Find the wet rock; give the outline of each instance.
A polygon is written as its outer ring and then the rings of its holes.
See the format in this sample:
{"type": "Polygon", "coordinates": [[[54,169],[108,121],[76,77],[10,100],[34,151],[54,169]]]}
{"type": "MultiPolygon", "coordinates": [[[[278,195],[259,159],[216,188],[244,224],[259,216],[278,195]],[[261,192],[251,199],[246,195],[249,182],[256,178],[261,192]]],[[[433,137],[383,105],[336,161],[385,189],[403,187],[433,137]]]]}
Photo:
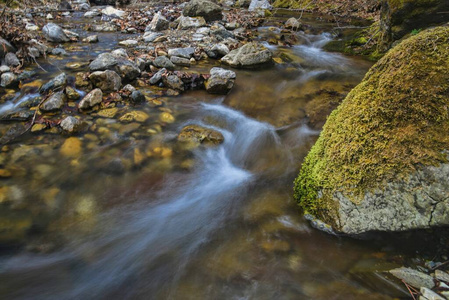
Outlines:
{"type": "Polygon", "coordinates": [[[178,29],[185,30],[193,28],[197,28],[202,27],[206,25],[206,22],[204,18],[202,17],[196,17],[196,18],[181,16],[178,20],[178,29]]]}
{"type": "Polygon", "coordinates": [[[183,142],[192,142],[202,144],[217,145],[223,143],[224,139],[223,135],[219,132],[208,128],[197,125],[188,125],[182,129],[178,136],[178,141],[183,142]]]}
{"type": "Polygon", "coordinates": [[[96,88],[89,93],[81,100],[79,104],[79,108],[83,110],[84,109],[88,109],[93,107],[98,104],[102,102],[103,93],[102,92],[99,88],[96,88]]]}
{"type": "Polygon", "coordinates": [[[171,56],[170,59],[171,62],[176,65],[180,66],[184,66],[189,67],[191,63],[190,64],[190,59],[180,57],[176,56],[171,56]]]}
{"type": "Polygon", "coordinates": [[[137,90],[135,87],[130,84],[128,84],[123,87],[123,91],[125,91],[131,93],[137,90]]]}
{"type": "Polygon", "coordinates": [[[163,73],[164,75],[167,71],[167,69],[163,68],[160,70],[150,78],[149,83],[153,85],[154,85],[160,82],[162,79],[163,73]]]}
{"type": "Polygon", "coordinates": [[[26,236],[33,225],[33,221],[31,215],[25,212],[21,211],[8,211],[10,212],[3,211],[0,215],[1,222],[0,223],[0,243],[22,242],[26,236]]]}
{"type": "Polygon", "coordinates": [[[188,48],[179,48],[169,49],[168,52],[168,56],[175,56],[184,58],[189,59],[192,57],[195,51],[195,48],[191,47],[186,47],[188,48]]]}
{"type": "Polygon", "coordinates": [[[145,101],[146,99],[142,92],[136,90],[131,93],[130,98],[131,102],[136,103],[141,103],[145,101]]]}
{"type": "Polygon", "coordinates": [[[56,111],[62,109],[66,101],[66,95],[61,91],[52,95],[40,106],[40,110],[45,112],[56,111]]]}
{"type": "Polygon", "coordinates": [[[164,85],[165,86],[171,89],[179,91],[184,91],[184,84],[180,78],[178,76],[174,75],[170,75],[166,77],[163,77],[163,81],[164,85]]]}
{"type": "Polygon", "coordinates": [[[220,58],[226,55],[230,52],[229,48],[224,44],[220,44],[215,44],[213,47],[206,51],[207,55],[211,58],[220,58]]]}
{"type": "Polygon", "coordinates": [[[80,98],[80,94],[73,88],[69,86],[67,88],[66,86],[65,93],[66,95],[69,100],[78,100],[80,98]]]}
{"type": "MultiPolygon", "coordinates": [[[[18,136],[26,132],[27,128],[26,126],[21,123],[17,123],[9,127],[7,131],[1,136],[0,137],[0,144],[4,144],[14,139],[18,136]]],[[[13,153],[13,155],[11,158],[12,163],[13,163],[17,160],[14,158],[18,155],[13,153]]],[[[21,150],[17,150],[15,151],[19,151],[21,150]]],[[[19,149],[21,148],[16,148],[19,149]]]]}
{"type": "Polygon", "coordinates": [[[272,55],[271,51],[266,48],[262,45],[255,42],[251,42],[237,49],[233,50],[221,59],[222,62],[231,66],[238,68],[252,67],[267,64],[272,62],[272,55]]]}
{"type": "Polygon", "coordinates": [[[61,27],[53,23],[49,23],[43,27],[42,31],[46,40],[50,42],[61,43],[70,41],[70,39],[64,32],[61,27]]]}
{"type": "Polygon", "coordinates": [[[0,86],[5,88],[9,88],[17,86],[19,82],[17,77],[14,73],[10,72],[5,72],[7,73],[3,73],[0,78],[0,86]]]}
{"type": "Polygon", "coordinates": [[[47,93],[51,91],[62,87],[66,85],[67,83],[67,76],[65,73],[61,73],[53,79],[49,81],[43,85],[41,87],[39,90],[40,93],[47,93]]]}
{"type": "Polygon", "coordinates": [[[126,13],[126,12],[115,8],[111,6],[109,6],[107,7],[101,11],[102,14],[107,16],[112,17],[123,18],[126,13]]]}
{"type": "Polygon", "coordinates": [[[141,73],[140,69],[139,68],[136,64],[132,62],[127,60],[122,60],[118,65],[116,69],[116,71],[124,81],[131,81],[137,78],[141,73]]]}
{"type": "Polygon", "coordinates": [[[33,133],[36,132],[42,131],[47,128],[47,125],[45,124],[34,124],[31,129],[30,131],[33,133]]]}
{"type": "Polygon", "coordinates": [[[89,66],[90,71],[104,71],[106,70],[115,68],[119,61],[115,56],[110,53],[103,53],[99,55],[98,55],[96,59],[91,62],[89,66]]]}
{"type": "Polygon", "coordinates": [[[286,21],[284,26],[285,26],[286,29],[300,30],[302,27],[302,26],[301,22],[297,19],[293,17],[291,18],[290,18],[286,21]]]}
{"type": "Polygon", "coordinates": [[[81,122],[80,120],[72,116],[69,116],[67,117],[61,121],[60,125],[63,130],[69,133],[73,133],[77,132],[80,128],[82,123],[81,122]]]}
{"type": "Polygon", "coordinates": [[[438,270],[438,268],[435,272],[435,277],[437,280],[449,283],[449,274],[441,270],[438,270]]]}
{"type": "Polygon", "coordinates": [[[82,41],[86,43],[98,43],[99,41],[98,36],[96,35],[91,35],[93,36],[89,36],[83,39],[82,41]]]}
{"type": "Polygon", "coordinates": [[[133,80],[139,76],[141,71],[136,64],[124,58],[118,56],[111,53],[101,53],[89,66],[90,71],[99,71],[112,70],[118,73],[123,80],[129,80],[129,81],[133,80]]]}
{"type": "Polygon", "coordinates": [[[233,35],[235,34],[230,31],[229,31],[223,26],[219,24],[218,25],[214,25],[211,29],[210,34],[214,36],[220,41],[226,40],[226,39],[236,37],[233,35]]]}
{"type": "Polygon", "coordinates": [[[153,42],[159,37],[163,36],[163,34],[159,32],[145,32],[145,34],[143,36],[143,40],[148,43],[153,42]]]}
{"type": "Polygon", "coordinates": [[[137,122],[142,123],[146,121],[149,117],[149,115],[142,111],[131,111],[122,116],[119,120],[122,122],[137,122]]]}
{"type": "Polygon", "coordinates": [[[159,56],[155,58],[153,62],[153,65],[159,68],[164,68],[168,70],[174,70],[175,66],[166,56],[159,56]]]}
{"type": "Polygon", "coordinates": [[[16,67],[20,65],[20,61],[14,53],[8,52],[5,57],[5,62],[7,66],[12,67],[16,67]]]}
{"type": "Polygon", "coordinates": [[[98,116],[106,118],[114,118],[118,112],[118,108],[114,108],[116,107],[112,108],[104,109],[98,112],[98,116]]]}
{"type": "Polygon", "coordinates": [[[67,53],[63,48],[54,48],[51,52],[51,54],[59,56],[63,56],[68,54],[67,53]]]}
{"type": "Polygon", "coordinates": [[[186,4],[183,10],[183,15],[191,17],[203,17],[207,21],[221,20],[223,16],[222,15],[222,8],[218,5],[210,1],[204,0],[192,0],[186,4]]]}
{"type": "Polygon", "coordinates": [[[92,83],[88,80],[88,76],[86,73],[78,72],[75,76],[75,84],[76,88],[80,89],[86,92],[90,91],[93,87],[92,83]]]}
{"type": "Polygon", "coordinates": [[[4,57],[6,54],[6,53],[10,52],[14,53],[16,50],[8,41],[0,37],[0,59],[4,57]]]}
{"type": "Polygon", "coordinates": [[[63,156],[71,158],[76,158],[80,156],[82,152],[82,142],[79,138],[73,137],[68,137],[62,145],[60,149],[60,152],[63,156]]]}
{"type": "Polygon", "coordinates": [[[111,52],[112,55],[118,59],[128,59],[129,57],[126,50],[123,48],[119,48],[114,50],[111,52]]]}
{"type": "Polygon", "coordinates": [[[92,31],[97,32],[115,32],[117,31],[117,27],[115,25],[111,24],[103,24],[99,25],[93,25],[91,29],[92,31]]]}
{"type": "Polygon", "coordinates": [[[63,30],[63,31],[66,35],[71,41],[78,41],[79,37],[80,36],[76,33],[72,31],[67,30],[63,30]]]}
{"type": "Polygon", "coordinates": [[[441,296],[429,289],[425,287],[421,287],[420,291],[422,295],[419,299],[422,300],[445,300],[445,298],[441,296]]]}
{"type": "Polygon", "coordinates": [[[145,30],[146,31],[152,31],[156,32],[161,31],[168,29],[169,25],[169,23],[165,17],[160,14],[162,13],[158,12],[159,13],[155,14],[151,22],[147,27],[145,30]]]}
{"type": "Polygon", "coordinates": [[[38,31],[39,29],[40,28],[36,25],[31,23],[27,23],[25,27],[26,30],[29,31],[38,31]]]}
{"type": "Polygon", "coordinates": [[[33,39],[29,41],[30,46],[29,51],[31,51],[30,49],[32,48],[38,51],[34,54],[37,54],[33,56],[38,57],[41,55],[44,55],[51,52],[51,49],[46,45],[34,39],[33,39]]]}
{"type": "Polygon", "coordinates": [[[96,17],[101,15],[101,13],[100,12],[96,10],[91,10],[93,11],[89,11],[84,14],[84,17],[89,18],[91,18],[96,17]]]}
{"type": "Polygon", "coordinates": [[[205,84],[207,92],[213,94],[221,94],[226,95],[232,89],[236,77],[236,73],[232,71],[223,69],[223,68],[214,67],[210,71],[210,77],[205,84]]]}
{"type": "Polygon", "coordinates": [[[134,47],[138,45],[138,41],[134,40],[129,39],[131,40],[127,40],[121,41],[120,40],[119,45],[127,47],[134,47]]]}
{"type": "Polygon", "coordinates": [[[164,123],[173,123],[175,120],[174,116],[168,112],[164,112],[159,115],[159,120],[164,123]]]}
{"type": "Polygon", "coordinates": [[[120,90],[121,84],[121,78],[115,71],[107,70],[105,71],[98,71],[94,72],[90,75],[89,76],[90,81],[92,82],[94,86],[101,89],[102,91],[107,93],[116,91],[120,90]]]}
{"type": "Polygon", "coordinates": [[[409,268],[402,267],[400,268],[394,269],[389,271],[391,274],[400,279],[403,280],[408,284],[412,286],[417,288],[424,287],[431,289],[435,286],[433,279],[431,276],[426,274],[409,268]]]}

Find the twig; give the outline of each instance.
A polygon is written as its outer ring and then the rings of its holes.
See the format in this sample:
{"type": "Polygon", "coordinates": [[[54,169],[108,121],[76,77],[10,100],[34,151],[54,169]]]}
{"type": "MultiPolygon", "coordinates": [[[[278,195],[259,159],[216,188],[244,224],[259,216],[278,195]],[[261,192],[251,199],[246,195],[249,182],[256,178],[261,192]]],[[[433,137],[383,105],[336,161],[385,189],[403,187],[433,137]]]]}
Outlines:
{"type": "Polygon", "coordinates": [[[417,290],[408,284],[403,280],[401,280],[404,284],[409,292],[413,299],[414,300],[416,300],[415,295],[417,295],[420,293],[417,290]]]}
{"type": "Polygon", "coordinates": [[[444,266],[449,264],[449,260],[447,261],[446,261],[430,269],[432,271],[434,271],[444,266]]]}

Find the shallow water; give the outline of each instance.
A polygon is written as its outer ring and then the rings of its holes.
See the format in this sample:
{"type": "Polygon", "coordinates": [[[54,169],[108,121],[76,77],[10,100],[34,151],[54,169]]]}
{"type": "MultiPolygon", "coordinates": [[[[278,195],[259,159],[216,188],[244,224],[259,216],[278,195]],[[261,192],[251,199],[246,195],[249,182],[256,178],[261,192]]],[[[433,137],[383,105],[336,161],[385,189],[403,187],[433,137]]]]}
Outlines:
{"type": "MultiPolygon", "coordinates": [[[[124,125],[114,119],[86,116],[92,125],[87,132],[78,136],[81,147],[78,154],[70,157],[61,154],[61,145],[68,138],[57,134],[26,134],[2,152],[2,158],[15,173],[11,178],[2,180],[14,193],[12,208],[0,212],[5,221],[23,226],[11,229],[20,235],[22,227],[29,229],[23,237],[29,245],[25,248],[4,246],[0,261],[0,297],[7,299],[344,299],[389,299],[394,296],[407,297],[400,286],[387,283],[374,271],[392,267],[403,249],[391,246],[385,241],[357,240],[329,235],[313,229],[300,214],[292,198],[292,182],[304,157],[319,134],[319,130],[308,127],[305,115],[305,105],[322,90],[344,93],[359,82],[371,64],[363,60],[325,52],[321,48],[332,37],[324,31],[298,35],[304,43],[289,48],[271,45],[272,52],[287,54],[292,61],[263,70],[237,70],[236,85],[229,95],[221,97],[211,96],[202,91],[190,91],[178,97],[164,97],[157,88],[139,88],[163,104],[147,103],[133,107],[119,107],[119,113],[135,110],[146,112],[151,118],[136,126],[124,125]],[[219,146],[188,149],[177,143],[176,136],[184,125],[197,124],[220,131],[226,141],[219,146]],[[161,121],[161,113],[174,115],[174,123],[161,121]]],[[[74,46],[64,59],[52,57],[41,65],[48,73],[39,72],[34,78],[50,77],[61,70],[74,74],[63,67],[70,62],[84,63],[98,53],[114,48],[118,41],[131,36],[103,33],[95,46],[74,46]]],[[[22,93],[0,106],[0,111],[16,109],[29,93],[22,93]]],[[[215,63],[211,61],[192,68],[206,73],[215,63]]]]}

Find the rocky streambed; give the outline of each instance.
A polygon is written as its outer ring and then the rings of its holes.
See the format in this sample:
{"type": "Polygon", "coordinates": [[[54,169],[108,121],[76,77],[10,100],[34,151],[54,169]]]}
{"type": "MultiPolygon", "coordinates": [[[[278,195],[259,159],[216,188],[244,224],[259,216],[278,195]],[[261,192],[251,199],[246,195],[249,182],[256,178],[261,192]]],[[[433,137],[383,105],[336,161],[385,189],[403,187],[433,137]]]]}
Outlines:
{"type": "Polygon", "coordinates": [[[222,7],[210,4],[190,5],[144,6],[137,8],[90,7],[85,1],[71,3],[71,10],[63,12],[27,11],[17,15],[17,25],[33,38],[24,49],[8,48],[1,68],[0,109],[0,217],[0,295],[10,299],[39,298],[147,298],[149,294],[157,298],[301,298],[328,299],[337,294],[349,299],[388,299],[410,295],[402,283],[395,281],[387,271],[403,265],[422,266],[421,272],[428,272],[446,259],[444,251],[437,251],[447,240],[429,240],[419,232],[404,240],[418,239],[417,244],[393,243],[396,237],[380,236],[362,241],[330,236],[314,229],[299,214],[291,194],[292,183],[300,162],[314,143],[327,116],[362,78],[372,64],[361,59],[325,52],[321,47],[338,36],[333,25],[316,16],[304,14],[300,23],[290,11],[280,11],[267,19],[265,8],[248,10],[222,7]],[[434,244],[433,252],[422,245],[434,244]],[[22,65],[28,58],[33,63],[22,65]]]}

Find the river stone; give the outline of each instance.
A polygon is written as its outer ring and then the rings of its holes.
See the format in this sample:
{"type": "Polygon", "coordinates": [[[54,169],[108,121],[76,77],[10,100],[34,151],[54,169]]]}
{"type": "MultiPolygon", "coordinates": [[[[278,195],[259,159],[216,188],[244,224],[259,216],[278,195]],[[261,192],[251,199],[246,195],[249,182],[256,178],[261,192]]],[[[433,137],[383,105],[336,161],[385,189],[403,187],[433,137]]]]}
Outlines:
{"type": "Polygon", "coordinates": [[[184,91],[184,84],[180,78],[178,76],[174,75],[170,75],[166,77],[163,77],[163,82],[165,86],[171,89],[178,91],[184,91]]]}
{"type": "Polygon", "coordinates": [[[189,59],[193,56],[195,52],[195,48],[191,47],[186,47],[188,48],[179,48],[169,49],[168,52],[168,56],[175,56],[184,58],[189,59]]]}
{"type": "Polygon", "coordinates": [[[135,79],[141,74],[141,70],[139,68],[135,63],[128,60],[121,60],[117,66],[116,71],[124,81],[131,81],[135,79]]]}
{"type": "Polygon", "coordinates": [[[100,25],[93,25],[91,29],[92,31],[97,32],[115,32],[117,31],[117,27],[113,24],[102,24],[100,25]]]}
{"type": "Polygon", "coordinates": [[[10,72],[6,72],[1,75],[0,86],[6,88],[14,87],[18,85],[19,82],[17,77],[14,73],[10,72]]]}
{"type": "Polygon", "coordinates": [[[8,41],[0,37],[0,59],[4,57],[8,52],[15,52],[16,50],[8,41]]]}
{"type": "Polygon", "coordinates": [[[0,68],[0,74],[8,72],[10,72],[11,68],[5,65],[1,65],[0,68]]]}
{"type": "Polygon", "coordinates": [[[286,29],[290,29],[297,30],[301,29],[302,25],[300,21],[297,19],[293,17],[291,17],[286,21],[284,26],[285,26],[286,29]]]}
{"type": "Polygon", "coordinates": [[[121,121],[126,123],[133,122],[144,123],[149,117],[149,115],[142,111],[132,111],[127,113],[118,119],[121,121]]]}
{"type": "Polygon", "coordinates": [[[80,35],[75,32],[67,30],[63,30],[63,31],[66,35],[71,41],[78,41],[79,37],[79,36],[80,35]]]}
{"type": "Polygon", "coordinates": [[[79,104],[79,108],[83,110],[84,109],[88,109],[93,107],[98,104],[102,102],[103,93],[102,92],[99,88],[96,88],[89,93],[81,100],[79,104]]]}
{"type": "Polygon", "coordinates": [[[235,36],[233,32],[229,31],[223,26],[220,24],[216,24],[211,27],[210,35],[211,33],[211,35],[216,37],[220,42],[229,38],[234,38],[235,36]]]}
{"type": "Polygon", "coordinates": [[[109,6],[107,7],[101,11],[102,14],[110,17],[114,17],[123,18],[126,13],[126,12],[115,8],[111,6],[109,6]]]}
{"type": "Polygon", "coordinates": [[[48,23],[48,24],[44,26],[42,30],[44,35],[45,39],[50,42],[61,43],[70,41],[69,37],[65,34],[61,27],[53,23],[48,23]]]}
{"type": "Polygon", "coordinates": [[[435,272],[435,278],[440,281],[445,281],[443,282],[449,283],[449,274],[441,270],[438,270],[438,268],[435,272]]]}
{"type": "Polygon", "coordinates": [[[65,73],[61,73],[53,79],[49,81],[40,87],[39,92],[42,93],[46,93],[55,89],[61,88],[67,84],[67,76],[65,73]]]}
{"type": "Polygon", "coordinates": [[[27,23],[25,27],[26,30],[29,31],[38,31],[39,29],[40,28],[36,25],[31,23],[27,23]]]}
{"type": "Polygon", "coordinates": [[[142,93],[142,92],[136,90],[131,93],[130,98],[131,102],[136,103],[140,103],[145,102],[146,98],[145,97],[142,93]]]}
{"type": "Polygon", "coordinates": [[[73,87],[67,86],[65,90],[65,93],[68,99],[71,100],[78,100],[80,97],[80,95],[73,87]]]}
{"type": "Polygon", "coordinates": [[[129,39],[129,40],[120,41],[119,44],[119,45],[127,47],[134,47],[138,45],[138,41],[136,40],[129,39]]]}
{"type": "Polygon", "coordinates": [[[391,274],[400,279],[403,280],[408,284],[412,286],[417,288],[424,287],[431,289],[435,286],[433,279],[431,276],[426,274],[409,268],[402,267],[400,268],[394,269],[389,271],[391,274]]]}
{"type": "Polygon", "coordinates": [[[189,67],[190,65],[191,64],[189,59],[176,56],[171,56],[170,59],[171,62],[176,65],[189,67]]]}
{"type": "Polygon", "coordinates": [[[82,152],[82,142],[79,138],[73,137],[68,137],[62,145],[60,149],[60,153],[64,156],[70,158],[75,158],[80,156],[82,152]]]}
{"type": "Polygon", "coordinates": [[[20,61],[14,53],[8,52],[5,57],[5,61],[6,65],[12,67],[16,67],[20,65],[20,61]]]}
{"type": "Polygon", "coordinates": [[[221,44],[216,44],[206,51],[207,55],[212,58],[220,58],[226,55],[230,52],[229,48],[224,44],[220,43],[221,44]]]}
{"type": "Polygon", "coordinates": [[[95,87],[99,88],[104,92],[108,93],[110,92],[114,92],[120,90],[121,84],[121,78],[115,71],[107,70],[105,71],[96,71],[89,75],[89,78],[95,87]]]}
{"type": "Polygon", "coordinates": [[[236,68],[241,68],[258,66],[270,63],[272,62],[272,55],[271,51],[264,47],[263,45],[256,42],[251,42],[237,49],[233,50],[221,59],[222,62],[236,68]]]}
{"type": "Polygon", "coordinates": [[[174,70],[175,66],[166,56],[159,56],[155,58],[153,62],[153,65],[159,68],[164,68],[168,70],[174,70]]]}
{"type": "Polygon", "coordinates": [[[90,64],[89,67],[90,71],[104,71],[106,70],[115,68],[119,61],[115,56],[110,53],[101,53],[90,64]]]}
{"type": "Polygon", "coordinates": [[[162,78],[163,74],[165,74],[167,71],[167,69],[163,68],[160,70],[151,77],[149,81],[150,84],[154,85],[160,82],[162,78]]]}
{"type": "Polygon", "coordinates": [[[81,121],[76,118],[72,116],[68,116],[61,121],[60,125],[63,130],[69,133],[76,133],[81,125],[81,121]]]}
{"type": "Polygon", "coordinates": [[[143,40],[148,43],[153,42],[159,37],[164,35],[163,34],[159,32],[145,32],[143,36],[143,40]]]}
{"type": "Polygon", "coordinates": [[[115,50],[115,55],[111,53],[103,53],[98,56],[89,66],[90,71],[99,71],[112,70],[118,73],[123,80],[131,81],[139,76],[141,71],[136,64],[124,58],[118,56],[119,51],[115,50]]]}
{"type": "Polygon", "coordinates": [[[129,57],[126,50],[123,48],[119,48],[114,50],[111,52],[112,55],[118,59],[128,59],[129,57]]]}
{"type": "Polygon", "coordinates": [[[177,20],[179,21],[178,25],[178,29],[185,30],[193,28],[197,28],[202,27],[206,25],[206,22],[204,18],[202,17],[197,17],[195,18],[182,16],[177,20]]]}
{"type": "Polygon", "coordinates": [[[87,3],[83,3],[79,5],[78,8],[78,9],[82,11],[86,11],[90,9],[90,5],[87,3]]]}
{"type": "Polygon", "coordinates": [[[218,5],[210,1],[204,0],[192,0],[187,3],[183,10],[183,15],[191,17],[203,17],[206,21],[210,21],[221,20],[223,16],[222,15],[222,8],[218,5]]]}
{"type": "Polygon", "coordinates": [[[66,101],[66,95],[61,91],[52,95],[40,106],[40,110],[45,112],[56,111],[62,109],[66,101]]]}
{"type": "Polygon", "coordinates": [[[82,90],[83,91],[87,92],[91,90],[92,90],[93,86],[89,79],[88,78],[88,73],[79,72],[75,74],[75,87],[82,90]]]}
{"type": "Polygon", "coordinates": [[[91,35],[93,36],[89,36],[83,39],[82,41],[86,43],[98,43],[99,41],[98,36],[96,35],[91,35]]]}
{"type": "Polygon", "coordinates": [[[263,11],[267,9],[269,10],[273,8],[272,7],[269,2],[268,0],[252,0],[249,6],[248,10],[251,11],[257,11],[261,10],[263,11]]]}
{"type": "Polygon", "coordinates": [[[224,139],[223,135],[219,132],[208,128],[197,125],[188,125],[183,128],[177,137],[178,141],[183,142],[192,142],[202,144],[213,145],[217,145],[223,143],[224,139]]]}
{"type": "Polygon", "coordinates": [[[236,77],[236,73],[230,70],[226,70],[222,68],[215,67],[210,70],[210,77],[205,84],[207,92],[213,94],[221,94],[226,95],[232,89],[236,77]]]}
{"type": "Polygon", "coordinates": [[[91,10],[93,11],[89,11],[84,14],[84,17],[89,18],[91,18],[96,17],[101,15],[101,13],[97,10],[91,10]]]}
{"type": "Polygon", "coordinates": [[[168,29],[169,25],[169,23],[165,17],[159,12],[156,14],[155,14],[151,22],[147,27],[145,30],[146,31],[155,31],[153,32],[162,31],[168,29]]]}
{"type": "Polygon", "coordinates": [[[421,286],[420,291],[422,295],[421,297],[420,295],[420,300],[423,298],[423,300],[446,300],[445,298],[439,295],[428,288],[424,287],[422,287],[421,286]]]}

